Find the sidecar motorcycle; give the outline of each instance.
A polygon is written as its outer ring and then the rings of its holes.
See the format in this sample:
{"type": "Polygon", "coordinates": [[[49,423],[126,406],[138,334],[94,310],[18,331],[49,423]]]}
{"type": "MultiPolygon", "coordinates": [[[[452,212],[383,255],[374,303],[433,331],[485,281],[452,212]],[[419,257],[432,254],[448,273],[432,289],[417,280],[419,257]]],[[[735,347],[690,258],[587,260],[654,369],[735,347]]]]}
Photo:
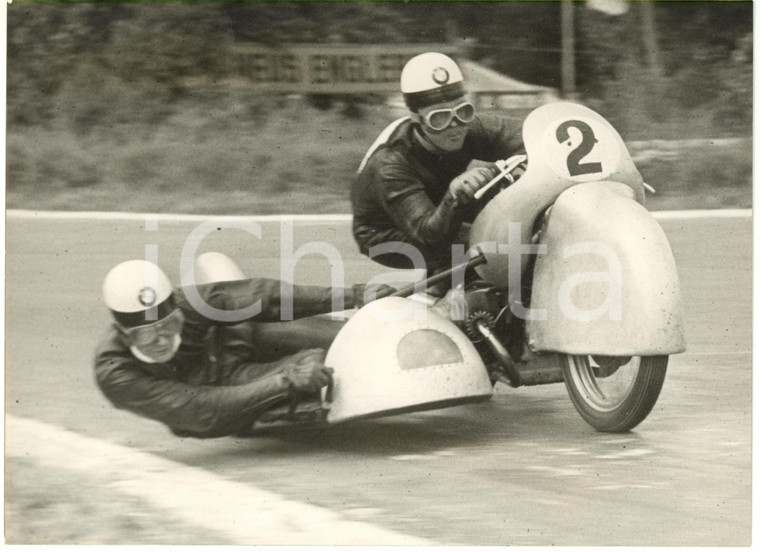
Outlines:
{"type": "MultiPolygon", "coordinates": [[[[325,320],[311,326],[330,343],[325,363],[334,369],[333,385],[323,390],[322,400],[268,412],[261,422],[316,422],[326,424],[433,409],[490,399],[497,381],[513,387],[564,382],[576,410],[592,426],[602,432],[627,432],[647,417],[657,400],[665,378],[669,355],[685,351],[685,337],[678,277],[673,255],[663,230],[644,207],[645,185],[617,131],[600,115],[578,103],[560,102],[540,106],[526,118],[523,129],[528,164],[522,177],[496,194],[483,209],[471,227],[472,257],[463,265],[390,296],[371,302],[340,324],[325,320]],[[466,286],[456,285],[443,300],[416,291],[466,270],[477,274],[466,286]]],[[[220,279],[238,270],[217,259],[205,259],[195,269],[199,281],[220,279]]],[[[500,165],[506,178],[523,159],[512,159],[500,165]]]]}

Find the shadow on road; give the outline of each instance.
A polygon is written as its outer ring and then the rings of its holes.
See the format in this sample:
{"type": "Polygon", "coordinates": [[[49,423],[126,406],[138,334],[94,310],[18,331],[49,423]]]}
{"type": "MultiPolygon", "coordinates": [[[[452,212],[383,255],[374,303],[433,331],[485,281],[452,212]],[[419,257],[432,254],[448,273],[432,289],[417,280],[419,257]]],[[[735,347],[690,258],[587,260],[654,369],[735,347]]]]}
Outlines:
{"type": "Polygon", "coordinates": [[[254,449],[257,456],[271,456],[333,452],[354,455],[382,456],[424,454],[445,449],[480,447],[513,441],[556,441],[558,435],[566,435],[569,442],[601,435],[585,424],[575,412],[562,387],[556,387],[547,398],[547,392],[531,394],[531,390],[512,395],[501,393],[488,402],[419,413],[375,419],[353,421],[331,426],[315,425],[267,427],[259,429],[250,437],[235,438],[236,446],[227,452],[232,455],[247,455],[254,449]],[[244,446],[244,442],[250,442],[250,447],[244,446]]]}

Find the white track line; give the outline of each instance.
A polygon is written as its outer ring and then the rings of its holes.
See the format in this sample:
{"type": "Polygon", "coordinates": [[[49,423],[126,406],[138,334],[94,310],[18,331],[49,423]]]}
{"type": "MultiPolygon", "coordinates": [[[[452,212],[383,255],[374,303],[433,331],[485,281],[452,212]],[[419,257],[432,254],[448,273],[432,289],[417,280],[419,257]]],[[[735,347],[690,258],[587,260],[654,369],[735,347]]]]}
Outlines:
{"type": "Polygon", "coordinates": [[[745,351],[701,351],[691,352],[687,350],[687,351],[672,356],[671,358],[676,358],[681,355],[692,356],[741,356],[752,355],[753,351],[749,350],[745,351]]]}
{"type": "Polygon", "coordinates": [[[211,220],[243,220],[257,222],[279,222],[286,218],[296,221],[319,223],[333,223],[350,222],[353,216],[346,214],[303,215],[203,215],[193,214],[147,213],[104,212],[88,211],[43,211],[21,210],[7,210],[7,218],[49,220],[103,220],[142,221],[151,220],[167,222],[201,222],[211,220]]]}
{"type": "Polygon", "coordinates": [[[348,520],[327,509],[286,499],[274,493],[246,484],[231,481],[201,469],[191,467],[130,448],[88,437],[37,421],[8,415],[6,419],[6,457],[22,457],[47,466],[103,475],[112,479],[120,491],[142,498],[196,526],[203,527],[227,536],[234,543],[244,545],[404,545],[408,546],[431,545],[435,543],[361,522],[348,520]]]}
{"type": "MultiPolygon", "coordinates": [[[[164,213],[141,213],[78,211],[41,211],[14,209],[6,210],[6,217],[16,219],[61,220],[108,220],[141,221],[148,220],[186,222],[216,220],[242,220],[258,222],[278,222],[284,219],[290,219],[294,221],[317,223],[337,223],[350,222],[352,218],[350,214],[296,215],[213,215],[176,214],[164,213]]],[[[711,210],[652,211],[653,216],[658,219],[691,219],[714,218],[744,218],[752,216],[752,209],[718,209],[711,210]]]]}
{"type": "Polygon", "coordinates": [[[716,209],[714,210],[688,210],[666,211],[652,211],[653,216],[658,219],[691,219],[714,218],[743,218],[752,217],[752,209],[716,209]]]}

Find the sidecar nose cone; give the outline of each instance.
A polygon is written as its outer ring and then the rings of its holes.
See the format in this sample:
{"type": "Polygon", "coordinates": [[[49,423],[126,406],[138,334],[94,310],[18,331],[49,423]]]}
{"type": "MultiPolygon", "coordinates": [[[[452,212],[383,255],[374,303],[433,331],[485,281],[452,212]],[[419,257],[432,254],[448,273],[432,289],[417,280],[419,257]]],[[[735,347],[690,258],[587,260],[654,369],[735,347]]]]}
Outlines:
{"type": "Polygon", "coordinates": [[[335,369],[333,399],[327,418],[330,423],[365,417],[374,417],[439,408],[489,399],[493,392],[486,368],[472,343],[451,321],[431,311],[422,304],[402,298],[390,297],[370,303],[355,314],[339,333],[328,352],[325,364],[335,369]]]}

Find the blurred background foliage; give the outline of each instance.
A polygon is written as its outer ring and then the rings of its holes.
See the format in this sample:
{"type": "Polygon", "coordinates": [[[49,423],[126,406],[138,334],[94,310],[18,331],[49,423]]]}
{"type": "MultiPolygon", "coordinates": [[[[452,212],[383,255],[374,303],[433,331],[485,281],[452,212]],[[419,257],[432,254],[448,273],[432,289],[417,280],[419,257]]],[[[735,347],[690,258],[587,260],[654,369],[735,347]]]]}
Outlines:
{"type": "MultiPolygon", "coordinates": [[[[242,43],[455,43],[464,47],[469,58],[519,80],[561,89],[559,1],[528,2],[204,2],[35,2],[16,0],[8,8],[7,125],[7,203],[9,207],[97,210],[108,209],[218,213],[349,212],[347,189],[361,157],[383,127],[397,116],[375,98],[350,96],[340,98],[267,96],[219,85],[230,47],[242,43]]],[[[579,2],[574,2],[577,99],[606,116],[628,141],[708,139],[700,148],[642,158],[639,169],[663,193],[659,200],[664,207],[742,205],[751,203],[752,66],[752,2],[632,2],[625,13],[613,16],[579,2]],[[654,20],[654,42],[641,33],[646,6],[654,20]]]]}

